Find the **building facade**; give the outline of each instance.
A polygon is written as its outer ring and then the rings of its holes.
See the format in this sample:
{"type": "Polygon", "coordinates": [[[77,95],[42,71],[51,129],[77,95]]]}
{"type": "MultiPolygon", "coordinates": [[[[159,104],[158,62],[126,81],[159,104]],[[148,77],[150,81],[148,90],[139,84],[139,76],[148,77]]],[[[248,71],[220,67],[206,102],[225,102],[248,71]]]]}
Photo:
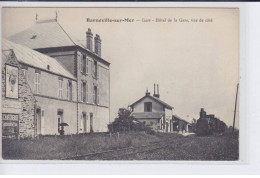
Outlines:
{"type": "Polygon", "coordinates": [[[31,90],[36,101],[34,117],[35,119],[35,135],[48,135],[61,134],[61,129],[64,134],[74,134],[94,132],[106,132],[110,121],[109,117],[110,99],[110,73],[109,69],[110,63],[101,58],[101,40],[99,34],[93,39],[93,35],[90,29],[86,32],[86,45],[81,44],[70,36],[56,20],[37,21],[36,24],[26,30],[14,35],[8,39],[13,42],[6,41],[2,43],[7,43],[6,48],[10,49],[19,48],[13,51],[18,54],[17,59],[20,65],[21,70],[26,77],[26,80],[31,90]],[[30,54],[25,57],[24,51],[30,54]]]}
{"type": "Polygon", "coordinates": [[[181,133],[185,132],[189,132],[191,129],[191,124],[185,120],[176,115],[173,115],[172,118],[173,128],[173,132],[178,132],[176,133],[183,132],[181,133]]]}
{"type": "Polygon", "coordinates": [[[145,96],[140,99],[132,104],[131,107],[132,111],[131,116],[133,116],[137,121],[142,122],[147,126],[151,127],[154,130],[160,132],[171,132],[173,131],[172,122],[173,107],[171,106],[159,99],[160,95],[159,94],[159,87],[157,84],[157,94],[155,90],[156,86],[154,84],[154,93],[153,97],[147,90],[145,96]]]}
{"type": "Polygon", "coordinates": [[[34,96],[24,76],[19,64],[13,51],[14,50],[3,50],[2,53],[2,129],[3,137],[15,138],[24,137],[35,137],[35,118],[34,120],[35,112],[35,105],[36,101],[34,96]]]}

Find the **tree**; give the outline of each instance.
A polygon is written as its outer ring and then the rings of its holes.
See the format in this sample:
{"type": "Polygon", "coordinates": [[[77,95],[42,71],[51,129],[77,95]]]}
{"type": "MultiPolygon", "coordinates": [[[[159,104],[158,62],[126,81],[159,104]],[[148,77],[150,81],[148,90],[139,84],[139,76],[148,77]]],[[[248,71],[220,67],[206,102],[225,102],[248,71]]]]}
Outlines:
{"type": "Polygon", "coordinates": [[[129,109],[124,108],[120,108],[118,112],[118,116],[115,118],[114,122],[110,123],[108,126],[109,132],[121,132],[138,131],[145,131],[145,132],[150,134],[154,134],[154,131],[149,127],[145,126],[145,124],[140,122],[135,121],[133,117],[131,115],[131,110],[129,109]]]}
{"type": "Polygon", "coordinates": [[[129,131],[133,129],[135,123],[134,122],[133,123],[134,119],[131,115],[130,117],[131,111],[128,109],[124,108],[120,108],[118,112],[118,116],[115,118],[114,122],[110,123],[108,126],[109,131],[112,132],[122,132],[129,131]]]}

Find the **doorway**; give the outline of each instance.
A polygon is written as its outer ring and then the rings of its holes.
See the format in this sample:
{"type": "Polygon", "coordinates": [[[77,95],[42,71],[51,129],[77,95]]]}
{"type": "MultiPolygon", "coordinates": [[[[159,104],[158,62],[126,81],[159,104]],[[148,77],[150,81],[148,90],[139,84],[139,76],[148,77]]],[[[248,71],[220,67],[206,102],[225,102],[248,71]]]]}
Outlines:
{"type": "Polygon", "coordinates": [[[90,113],[90,133],[94,132],[93,131],[93,113],[90,113]]]}
{"type": "Polygon", "coordinates": [[[83,122],[83,133],[86,133],[87,131],[87,120],[86,113],[83,112],[82,114],[83,122]]]}
{"type": "Polygon", "coordinates": [[[36,110],[36,131],[37,135],[40,135],[41,133],[41,110],[42,109],[38,108],[36,110]]]}
{"type": "Polygon", "coordinates": [[[57,114],[58,126],[58,132],[60,135],[64,135],[64,128],[61,124],[63,121],[63,111],[59,111],[59,109],[57,114]]]}

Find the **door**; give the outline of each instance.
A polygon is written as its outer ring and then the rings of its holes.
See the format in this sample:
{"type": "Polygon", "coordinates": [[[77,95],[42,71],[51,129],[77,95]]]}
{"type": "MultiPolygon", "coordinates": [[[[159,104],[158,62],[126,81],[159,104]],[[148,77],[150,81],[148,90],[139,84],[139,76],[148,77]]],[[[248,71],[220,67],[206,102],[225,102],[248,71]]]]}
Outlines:
{"type": "Polygon", "coordinates": [[[62,111],[58,111],[57,119],[58,121],[58,132],[60,135],[64,135],[64,128],[65,127],[61,126],[62,121],[63,123],[63,117],[62,119],[63,115],[63,112],[62,111]]]}
{"type": "Polygon", "coordinates": [[[41,109],[37,108],[36,111],[36,119],[37,129],[36,132],[37,130],[37,135],[40,135],[41,133],[41,109]]]}
{"type": "Polygon", "coordinates": [[[170,123],[166,122],[166,131],[168,134],[168,130],[169,124],[170,123]]]}
{"type": "Polygon", "coordinates": [[[86,113],[83,113],[83,133],[86,133],[87,131],[87,122],[86,113]]]}
{"type": "Polygon", "coordinates": [[[93,130],[93,113],[90,113],[90,131],[92,134],[93,130]]]}

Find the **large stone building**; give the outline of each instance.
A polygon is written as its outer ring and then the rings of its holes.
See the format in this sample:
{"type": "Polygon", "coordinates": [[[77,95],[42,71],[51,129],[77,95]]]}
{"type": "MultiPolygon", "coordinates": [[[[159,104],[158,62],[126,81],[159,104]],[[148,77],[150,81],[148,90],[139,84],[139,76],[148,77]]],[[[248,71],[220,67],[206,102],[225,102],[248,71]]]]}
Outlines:
{"type": "Polygon", "coordinates": [[[173,130],[172,113],[173,115],[173,107],[159,99],[160,98],[159,91],[159,87],[157,84],[157,93],[156,91],[156,87],[154,83],[154,93],[153,97],[147,90],[145,96],[135,102],[131,105],[132,111],[131,116],[133,116],[137,121],[142,122],[147,126],[151,127],[154,130],[160,132],[172,132],[173,130]]]}
{"type": "Polygon", "coordinates": [[[86,44],[84,45],[72,38],[56,20],[47,20],[43,21],[39,21],[31,27],[10,37],[9,40],[13,42],[4,41],[7,45],[6,50],[12,50],[17,57],[21,69],[25,75],[27,82],[36,101],[34,117],[35,122],[34,125],[35,135],[43,134],[60,134],[61,129],[65,128],[65,134],[72,134],[94,132],[103,132],[107,131],[107,125],[110,121],[109,118],[110,96],[110,73],[109,69],[110,63],[105,60],[101,57],[101,40],[99,35],[95,36],[93,44],[93,35],[90,29],[86,32],[86,44]],[[27,52],[29,55],[25,56],[27,52]],[[69,125],[64,127],[62,125],[69,125]]]}

